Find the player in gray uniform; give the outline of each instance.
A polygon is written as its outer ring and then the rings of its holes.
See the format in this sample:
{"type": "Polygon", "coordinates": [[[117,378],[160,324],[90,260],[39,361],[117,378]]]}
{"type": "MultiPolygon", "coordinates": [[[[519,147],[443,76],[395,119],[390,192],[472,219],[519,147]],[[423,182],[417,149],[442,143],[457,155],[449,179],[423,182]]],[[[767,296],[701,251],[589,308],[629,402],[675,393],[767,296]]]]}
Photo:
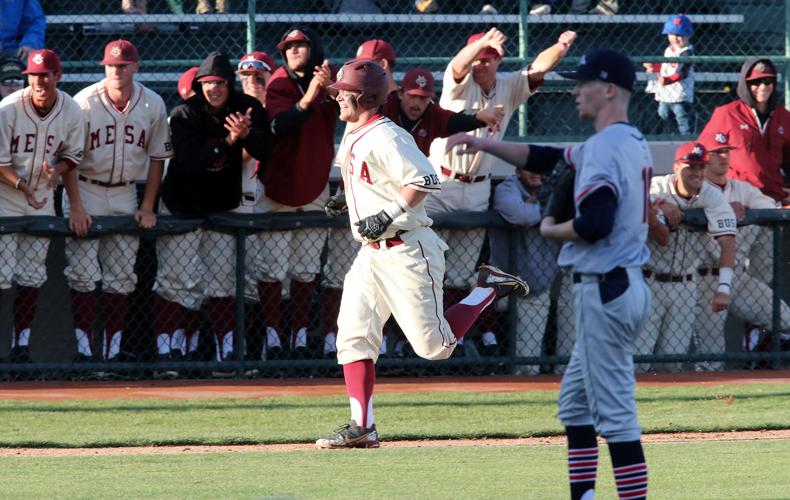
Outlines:
{"type": "MultiPolygon", "coordinates": [[[[596,133],[583,144],[565,150],[565,161],[576,170],[574,192],[575,218],[558,224],[551,216],[541,222],[541,235],[565,241],[557,263],[572,270],[576,339],[572,355],[561,384],[558,416],[566,428],[571,496],[573,500],[593,498],[598,458],[597,433],[605,438],[609,447],[619,498],[644,499],[647,495],[647,467],[642,447],[634,393],[634,343],[645,322],[650,305],[650,293],[640,269],[649,257],[647,244],[649,202],[648,193],[652,171],[652,160],[647,143],[640,131],[628,123],[628,107],[635,80],[634,66],[627,56],[610,49],[594,49],[583,55],[575,71],[559,74],[578,81],[573,90],[579,117],[593,123],[596,133]]],[[[458,136],[448,139],[448,148],[465,144],[457,153],[485,151],[528,170],[542,173],[552,169],[564,151],[552,148],[458,136]]]]}

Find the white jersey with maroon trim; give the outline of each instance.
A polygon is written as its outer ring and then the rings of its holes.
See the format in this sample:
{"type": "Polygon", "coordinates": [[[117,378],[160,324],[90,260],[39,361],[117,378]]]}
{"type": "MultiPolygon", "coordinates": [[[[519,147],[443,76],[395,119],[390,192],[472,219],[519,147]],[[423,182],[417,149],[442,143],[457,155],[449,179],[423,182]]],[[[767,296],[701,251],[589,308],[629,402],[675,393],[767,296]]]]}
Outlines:
{"type": "MultiPolygon", "coordinates": [[[[387,118],[377,115],[362,126],[346,134],[335,157],[342,170],[349,215],[353,234],[358,241],[364,241],[358,233],[355,223],[364,218],[378,213],[400,193],[402,187],[407,185],[416,190],[436,193],[440,188],[440,182],[428,160],[419,150],[412,136],[387,118]]],[[[395,219],[380,239],[392,238],[397,232],[430,226],[432,221],[426,214],[424,205],[420,204],[395,219]]]]}
{"type": "Polygon", "coordinates": [[[27,181],[32,189],[45,189],[48,178],[43,169],[44,160],[52,164],[64,158],[78,165],[82,160],[85,140],[84,115],[74,100],[66,93],[58,89],[55,104],[46,116],[39,115],[32,104],[31,97],[32,87],[26,87],[6,97],[0,104],[0,144],[4,144],[0,151],[0,166],[12,166],[16,174],[27,181]]]}
{"type": "Polygon", "coordinates": [[[173,157],[173,153],[165,105],[161,97],[138,82],[134,82],[132,94],[129,102],[124,110],[118,110],[109,99],[104,79],[80,91],[74,99],[85,112],[86,124],[85,159],[79,167],[80,174],[90,179],[112,184],[133,181],[144,175],[148,167],[149,159],[162,160],[173,157]]]}

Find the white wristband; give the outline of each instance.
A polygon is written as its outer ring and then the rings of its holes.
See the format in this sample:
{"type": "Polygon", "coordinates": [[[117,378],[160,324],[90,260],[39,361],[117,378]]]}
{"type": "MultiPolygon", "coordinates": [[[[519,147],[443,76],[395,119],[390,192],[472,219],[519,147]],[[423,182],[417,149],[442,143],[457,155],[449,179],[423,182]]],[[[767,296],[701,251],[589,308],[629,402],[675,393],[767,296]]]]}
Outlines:
{"type": "Polygon", "coordinates": [[[718,281],[719,285],[726,285],[729,287],[731,286],[733,275],[733,269],[729,267],[721,267],[719,270],[719,279],[718,281]]]}
{"type": "Polygon", "coordinates": [[[15,189],[17,189],[18,190],[21,183],[24,182],[24,178],[20,177],[19,177],[16,182],[15,185],[15,189]]]}
{"type": "Polygon", "coordinates": [[[410,205],[406,201],[399,193],[395,199],[388,204],[384,209],[385,213],[387,213],[393,220],[402,214],[405,213],[411,209],[410,205]]]}
{"type": "Polygon", "coordinates": [[[730,295],[731,291],[731,287],[729,284],[721,283],[720,282],[717,289],[717,293],[722,293],[728,295],[730,295]]]}

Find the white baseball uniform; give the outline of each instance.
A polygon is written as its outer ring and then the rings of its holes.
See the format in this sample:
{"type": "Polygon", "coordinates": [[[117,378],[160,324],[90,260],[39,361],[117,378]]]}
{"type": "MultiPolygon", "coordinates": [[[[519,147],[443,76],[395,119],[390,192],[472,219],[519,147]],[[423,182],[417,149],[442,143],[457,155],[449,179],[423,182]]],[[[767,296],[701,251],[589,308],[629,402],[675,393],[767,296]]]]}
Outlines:
{"type": "MultiPolygon", "coordinates": [[[[442,183],[442,191],[427,198],[425,205],[429,214],[459,211],[488,211],[491,188],[490,176],[496,165],[505,162],[487,153],[478,153],[474,155],[458,155],[455,150],[446,152],[446,138],[433,140],[429,158],[442,183]]],[[[467,133],[482,138],[503,139],[513,113],[536,91],[530,85],[527,68],[510,73],[497,74],[495,85],[490,94],[485,94],[473,79],[471,70],[459,83],[454,79],[451,62],[445,70],[440,105],[450,111],[478,110],[499,105],[503,106],[504,117],[498,130],[491,134],[488,127],[479,128],[467,133]]],[[[445,279],[448,287],[463,288],[474,286],[476,264],[485,238],[485,227],[465,230],[439,230],[439,234],[450,246],[446,257],[449,264],[445,279]]]]}
{"type": "MultiPolygon", "coordinates": [[[[703,208],[708,222],[708,234],[691,230],[688,226],[681,225],[671,234],[668,246],[661,246],[649,239],[650,259],[643,268],[654,298],[651,313],[643,333],[636,341],[636,352],[640,354],[687,354],[694,332],[698,290],[693,280],[700,262],[703,247],[707,238],[736,234],[736,220],[733,210],[721,192],[708,182],[703,182],[699,193],[690,199],[678,195],[676,173],[663,176],[653,177],[650,190],[651,200],[662,199],[683,209],[692,208],[703,208]]],[[[680,368],[678,364],[667,364],[668,369],[680,368]]],[[[642,364],[639,370],[647,370],[650,366],[642,364]]]]}
{"type": "MultiPolygon", "coordinates": [[[[736,262],[732,284],[729,311],[739,317],[752,324],[770,328],[772,316],[773,292],[769,286],[746,272],[744,265],[762,231],[761,226],[749,225],[739,227],[736,250],[736,262]]],[[[720,248],[711,237],[705,243],[697,278],[699,291],[695,344],[697,351],[705,353],[722,353],[726,351],[724,331],[724,327],[727,316],[725,312],[714,313],[710,306],[718,286],[718,279],[720,248]]],[[[776,208],[776,202],[749,183],[740,180],[728,179],[724,187],[713,185],[720,190],[729,203],[738,202],[747,208],[758,209],[769,209],[776,208]]],[[[782,300],[781,307],[782,329],[790,328],[790,307],[782,300]]],[[[715,369],[720,369],[724,365],[718,362],[711,365],[715,369]]]]}
{"type": "Polygon", "coordinates": [[[379,116],[347,134],[340,146],[338,156],[341,162],[351,227],[355,238],[362,246],[345,280],[338,322],[337,346],[339,364],[345,364],[364,359],[377,360],[385,322],[392,313],[417,354],[428,359],[445,359],[450,356],[457,342],[443,313],[442,305],[445,243],[430,229],[431,221],[422,204],[397,217],[375,244],[370,244],[359,235],[355,223],[380,211],[399,195],[402,186],[409,186],[418,191],[436,192],[439,188],[439,181],[432,168],[409,134],[385,117],[379,116]]]}
{"type": "MultiPolygon", "coordinates": [[[[164,160],[173,156],[165,105],[160,95],[134,81],[132,95],[124,110],[117,109],[108,96],[104,79],[80,91],[74,98],[84,112],[86,119],[85,158],[78,168],[78,186],[83,207],[91,216],[135,214],[138,206],[135,180],[145,176],[150,160],[164,160]]],[[[101,281],[105,292],[127,295],[134,290],[137,279],[134,269],[139,241],[137,237],[130,235],[112,235],[96,239],[68,239],[66,247],[67,266],[65,272],[70,287],[80,292],[89,292],[95,289],[97,281],[101,281]]],[[[68,196],[64,196],[64,213],[68,216],[70,209],[68,196]]]]}
{"type": "MultiPolygon", "coordinates": [[[[33,106],[31,99],[32,87],[27,87],[7,96],[0,104],[0,142],[6,146],[0,149],[0,166],[11,166],[19,177],[25,179],[39,200],[46,198],[46,205],[38,210],[29,206],[22,192],[4,184],[0,184],[0,216],[55,215],[54,204],[54,190],[46,187],[48,178],[43,169],[43,162],[53,163],[65,158],[77,165],[82,161],[85,140],[84,117],[80,108],[69,95],[58,89],[55,104],[46,116],[40,116],[33,106]]],[[[0,288],[5,289],[11,288],[13,281],[23,286],[38,288],[46,281],[46,257],[50,239],[46,238],[17,234],[0,235],[0,288]]]]}

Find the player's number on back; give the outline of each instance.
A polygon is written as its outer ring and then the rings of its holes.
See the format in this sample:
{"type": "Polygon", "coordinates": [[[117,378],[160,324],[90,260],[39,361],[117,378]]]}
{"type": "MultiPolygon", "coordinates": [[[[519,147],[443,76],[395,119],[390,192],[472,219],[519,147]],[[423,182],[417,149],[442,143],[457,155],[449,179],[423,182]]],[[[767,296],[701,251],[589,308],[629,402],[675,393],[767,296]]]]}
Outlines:
{"type": "Polygon", "coordinates": [[[642,222],[647,225],[648,222],[648,217],[650,205],[650,189],[652,174],[652,166],[643,167],[641,175],[643,184],[643,215],[642,222]]]}

